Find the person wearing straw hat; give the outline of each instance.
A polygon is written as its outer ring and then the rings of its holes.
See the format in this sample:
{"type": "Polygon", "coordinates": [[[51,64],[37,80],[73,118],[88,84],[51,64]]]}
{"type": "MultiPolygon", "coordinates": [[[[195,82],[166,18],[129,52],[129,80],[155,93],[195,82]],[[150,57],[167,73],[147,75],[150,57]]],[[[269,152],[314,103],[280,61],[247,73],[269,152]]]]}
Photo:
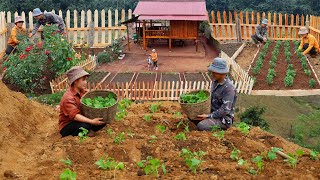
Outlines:
{"type": "Polygon", "coordinates": [[[156,70],[158,70],[158,55],[155,49],[153,49],[151,54],[150,55],[153,62],[154,68],[156,70]]]}
{"type": "Polygon", "coordinates": [[[229,72],[226,61],[222,58],[217,57],[213,61],[213,63],[209,66],[208,71],[211,72],[214,79],[211,89],[211,114],[205,114],[199,115],[197,120],[201,120],[197,125],[198,130],[203,131],[210,131],[214,125],[224,130],[230,128],[233,123],[234,115],[234,109],[237,98],[236,90],[232,82],[227,76],[229,72]]]}
{"type": "MultiPolygon", "coordinates": [[[[38,8],[37,8],[33,10],[33,16],[37,21],[35,25],[33,30],[32,31],[29,35],[29,38],[33,37],[36,33],[41,25],[50,25],[54,24],[57,25],[58,28],[60,33],[63,34],[65,33],[65,24],[62,18],[55,14],[50,12],[44,13],[38,8]]],[[[43,34],[42,32],[41,37],[43,40],[43,34]]]]}
{"type": "Polygon", "coordinates": [[[60,102],[59,126],[60,133],[63,137],[71,135],[74,136],[78,136],[78,133],[82,131],[78,128],[84,128],[89,131],[88,136],[94,136],[96,131],[100,130],[105,126],[105,122],[101,121],[103,118],[97,118],[91,119],[84,116],[80,114],[80,100],[82,96],[86,93],[86,85],[87,83],[86,79],[89,75],[82,67],[76,66],[67,71],[67,76],[70,84],[70,88],[65,92],[60,102]]]}
{"type": "Polygon", "coordinates": [[[9,55],[14,51],[15,47],[19,44],[19,40],[18,40],[17,36],[22,35],[22,34],[27,35],[27,31],[23,26],[24,21],[22,17],[21,16],[17,16],[16,18],[15,16],[15,25],[12,29],[8,40],[8,45],[6,50],[6,54],[9,55]]]}
{"type": "Polygon", "coordinates": [[[305,27],[301,27],[299,30],[298,34],[301,36],[301,41],[300,45],[298,49],[298,51],[303,51],[303,55],[310,54],[312,58],[315,58],[317,54],[317,52],[320,52],[319,44],[315,37],[313,35],[309,34],[308,29],[305,27]]]}
{"type": "Polygon", "coordinates": [[[260,43],[265,43],[267,40],[268,26],[267,28],[268,24],[268,20],[267,19],[263,19],[265,20],[262,20],[261,24],[257,25],[255,29],[255,35],[254,33],[251,37],[253,41],[253,42],[259,46],[262,44],[260,43]]]}

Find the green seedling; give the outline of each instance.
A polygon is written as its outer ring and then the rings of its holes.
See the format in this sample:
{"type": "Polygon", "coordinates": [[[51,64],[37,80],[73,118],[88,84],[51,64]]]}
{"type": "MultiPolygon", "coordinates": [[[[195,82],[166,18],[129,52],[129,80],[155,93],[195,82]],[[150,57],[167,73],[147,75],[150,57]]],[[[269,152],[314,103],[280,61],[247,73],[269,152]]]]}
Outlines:
{"type": "Polygon", "coordinates": [[[182,125],[184,126],[184,131],[186,132],[190,132],[188,124],[187,125],[184,121],[180,121],[177,125],[177,129],[178,128],[182,125]]]}
{"type": "Polygon", "coordinates": [[[302,150],[297,150],[295,154],[289,153],[288,152],[288,156],[291,157],[285,160],[284,161],[288,163],[290,167],[291,167],[295,168],[299,160],[299,157],[303,155],[304,155],[304,151],[302,150]]]}
{"type": "Polygon", "coordinates": [[[123,118],[127,116],[128,113],[127,112],[125,109],[118,109],[118,111],[115,118],[117,122],[118,121],[122,121],[123,118]]]}
{"type": "Polygon", "coordinates": [[[152,117],[152,115],[151,114],[148,114],[144,115],[143,119],[147,122],[151,121],[152,117]]]}
{"type": "Polygon", "coordinates": [[[59,161],[63,162],[66,166],[72,166],[72,161],[68,158],[66,159],[62,159],[59,161]]]}
{"type": "MultiPolygon", "coordinates": [[[[113,158],[109,157],[106,159],[104,159],[103,157],[101,158],[97,161],[95,163],[98,167],[99,169],[106,170],[113,170],[114,174],[114,179],[116,176],[116,170],[124,170],[125,166],[123,162],[116,162],[113,158]]],[[[105,179],[107,179],[106,176],[106,174],[105,175],[105,179]]],[[[106,173],[106,171],[104,172],[106,173]]]]}
{"type": "Polygon", "coordinates": [[[315,151],[311,151],[310,154],[310,159],[313,160],[319,160],[319,152],[315,151]]]}
{"type": "Polygon", "coordinates": [[[212,135],[220,140],[224,138],[225,132],[226,131],[220,131],[218,132],[212,134],[212,135]]]}
{"type": "Polygon", "coordinates": [[[243,133],[245,134],[249,134],[250,130],[250,126],[244,122],[240,122],[236,127],[243,133]]]}
{"type": "Polygon", "coordinates": [[[157,112],[160,105],[161,104],[152,104],[149,109],[149,110],[153,113],[157,112]]]}
{"type": "Polygon", "coordinates": [[[202,159],[205,154],[206,153],[202,151],[196,152],[192,152],[189,150],[184,148],[180,151],[182,152],[178,155],[181,157],[183,157],[186,164],[193,173],[195,174],[197,173],[197,169],[199,169],[201,164],[204,162],[202,159]]]}
{"type": "Polygon", "coordinates": [[[122,144],[120,143],[124,142],[125,138],[124,136],[124,132],[120,132],[114,139],[114,143],[117,144],[122,144]]]}
{"type": "Polygon", "coordinates": [[[253,167],[249,167],[251,168],[248,170],[249,173],[253,175],[257,175],[258,173],[253,167]]]}
{"type": "Polygon", "coordinates": [[[89,137],[87,135],[89,131],[86,129],[82,127],[78,128],[82,131],[78,133],[79,139],[80,137],[80,142],[82,142],[87,138],[89,137]]]}
{"type": "Polygon", "coordinates": [[[316,85],[316,81],[313,79],[312,78],[309,82],[309,86],[312,88],[314,88],[316,85]]]}
{"type": "Polygon", "coordinates": [[[252,162],[256,163],[257,168],[257,172],[261,172],[263,169],[264,164],[263,163],[263,157],[261,156],[257,156],[253,158],[252,157],[252,162]]]}
{"type": "Polygon", "coordinates": [[[110,135],[114,134],[114,131],[111,129],[107,129],[106,132],[109,136],[110,135]]]}
{"type": "Polygon", "coordinates": [[[230,157],[233,161],[234,160],[238,161],[239,159],[239,154],[241,151],[235,148],[234,148],[230,155],[230,157]]]}
{"type": "Polygon", "coordinates": [[[59,178],[61,179],[59,180],[76,180],[77,174],[68,168],[67,169],[63,169],[65,170],[60,174],[59,178]]]}
{"type": "Polygon", "coordinates": [[[221,130],[220,126],[216,125],[212,126],[211,127],[211,132],[213,132],[213,133],[218,131],[221,130]]]}
{"type": "Polygon", "coordinates": [[[155,127],[157,128],[159,132],[164,133],[166,130],[166,126],[164,126],[159,124],[155,127]]]}
{"type": "Polygon", "coordinates": [[[155,135],[151,135],[150,138],[149,142],[152,143],[156,142],[157,138],[155,135]]]}
{"type": "Polygon", "coordinates": [[[240,166],[247,165],[248,164],[246,160],[240,159],[238,161],[238,165],[240,166]]]}
{"type": "Polygon", "coordinates": [[[181,112],[175,112],[174,115],[176,117],[181,117],[182,116],[181,112]]]}
{"type": "Polygon", "coordinates": [[[276,153],[279,151],[283,151],[282,150],[281,148],[272,147],[270,151],[269,150],[267,156],[269,160],[275,160],[277,157],[276,153]]]}
{"type": "Polygon", "coordinates": [[[183,132],[181,132],[177,134],[174,138],[175,139],[181,141],[185,141],[186,139],[185,133],[183,132]]]}
{"type": "Polygon", "coordinates": [[[159,175],[159,170],[157,170],[161,167],[161,169],[164,175],[166,174],[166,170],[164,162],[161,166],[161,162],[159,159],[148,156],[146,160],[144,160],[137,162],[138,167],[143,169],[146,175],[150,175],[157,176],[159,175]]]}

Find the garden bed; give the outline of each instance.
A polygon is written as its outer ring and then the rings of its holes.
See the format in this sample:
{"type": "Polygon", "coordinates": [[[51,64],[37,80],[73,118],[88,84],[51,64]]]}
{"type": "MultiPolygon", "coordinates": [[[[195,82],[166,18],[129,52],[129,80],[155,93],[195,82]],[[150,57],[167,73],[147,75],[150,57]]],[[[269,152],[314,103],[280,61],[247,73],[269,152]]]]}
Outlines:
{"type": "MultiPolygon", "coordinates": [[[[291,56],[290,63],[286,62],[285,48],[283,42],[279,48],[279,53],[277,56],[275,65],[274,70],[276,75],[273,79],[273,82],[269,85],[266,80],[269,73],[270,65],[270,61],[272,58],[276,42],[272,42],[269,47],[267,52],[263,60],[262,67],[259,73],[255,75],[253,70],[257,63],[258,57],[259,59],[260,54],[257,55],[253,63],[249,74],[256,77],[256,82],[254,86],[254,90],[283,90],[300,89],[304,90],[305,89],[315,89],[319,88],[318,82],[309,65],[309,63],[307,68],[312,72],[310,77],[306,75],[302,66],[300,62],[300,58],[294,53],[295,49],[293,42],[290,42],[290,50],[291,56]],[[295,69],[296,75],[292,85],[286,87],[284,81],[286,74],[288,70],[288,64],[292,64],[294,71],[295,69]],[[309,86],[309,81],[313,78],[316,82],[313,88],[309,86]]],[[[260,52],[261,53],[263,47],[261,47],[260,52]]]]}
{"type": "Polygon", "coordinates": [[[239,48],[241,47],[242,43],[228,43],[226,44],[220,44],[220,50],[224,52],[230,57],[232,57],[239,48]]]}
{"type": "Polygon", "coordinates": [[[149,82],[155,82],[155,81],[157,77],[157,73],[140,73],[137,75],[136,82],[146,82],[144,83],[149,82]]]}
{"type": "Polygon", "coordinates": [[[200,72],[198,73],[185,73],[183,74],[186,81],[190,81],[195,82],[193,81],[198,81],[203,82],[201,81],[206,81],[206,80],[202,73],[200,72]]]}
{"type": "Polygon", "coordinates": [[[100,71],[98,72],[94,72],[90,73],[90,75],[87,79],[88,82],[91,83],[99,83],[110,73],[105,71],[100,71]]]}
{"type": "Polygon", "coordinates": [[[161,77],[160,81],[171,81],[169,82],[175,81],[173,82],[181,81],[180,74],[181,73],[161,73],[161,77]]]}
{"type": "Polygon", "coordinates": [[[254,59],[255,54],[257,53],[258,49],[256,46],[257,45],[246,45],[242,51],[235,60],[240,66],[243,70],[248,71],[253,59],[254,59]]]}

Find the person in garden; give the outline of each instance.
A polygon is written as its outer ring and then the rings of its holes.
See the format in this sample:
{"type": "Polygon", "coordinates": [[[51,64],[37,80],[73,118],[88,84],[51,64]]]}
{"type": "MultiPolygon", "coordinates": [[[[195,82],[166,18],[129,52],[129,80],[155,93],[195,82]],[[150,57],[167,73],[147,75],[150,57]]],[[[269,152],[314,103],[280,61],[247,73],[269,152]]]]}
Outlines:
{"type": "Polygon", "coordinates": [[[9,55],[13,52],[15,48],[19,43],[19,41],[17,37],[24,34],[27,35],[27,31],[23,26],[24,21],[21,16],[17,16],[16,18],[15,16],[15,25],[11,31],[8,41],[8,45],[6,50],[6,54],[9,55]]]}
{"type": "MultiPolygon", "coordinates": [[[[29,38],[33,37],[36,33],[41,25],[50,25],[54,24],[57,25],[58,28],[60,33],[63,34],[65,34],[65,24],[62,18],[57,15],[50,12],[46,13],[44,13],[38,8],[37,8],[33,10],[33,16],[37,21],[35,25],[33,30],[32,31],[29,35],[29,38]]],[[[41,37],[43,40],[43,33],[41,33],[41,37]]]]}
{"type": "Polygon", "coordinates": [[[251,37],[253,41],[253,42],[259,46],[263,43],[265,43],[267,40],[268,26],[267,28],[268,24],[268,21],[269,20],[265,19],[260,23],[262,24],[257,25],[255,29],[255,35],[254,33],[251,37]]]}
{"type": "Polygon", "coordinates": [[[157,70],[158,70],[158,55],[155,49],[153,49],[151,54],[150,55],[154,65],[154,69],[157,70]]]}
{"type": "Polygon", "coordinates": [[[301,36],[301,41],[300,45],[298,49],[298,51],[303,51],[303,55],[310,54],[312,58],[315,58],[318,52],[320,52],[320,49],[319,44],[315,37],[313,35],[309,34],[308,29],[305,27],[301,27],[299,30],[298,34],[301,36]]]}
{"type": "Polygon", "coordinates": [[[98,131],[105,126],[105,122],[101,121],[103,118],[97,118],[91,119],[84,116],[80,114],[80,100],[82,96],[86,93],[86,86],[87,82],[86,79],[90,74],[84,71],[82,67],[76,66],[67,71],[67,76],[69,80],[70,85],[71,85],[69,89],[65,92],[60,102],[59,126],[60,133],[63,137],[71,135],[74,136],[78,136],[81,127],[86,129],[89,131],[88,136],[94,136],[96,131],[98,131]]]}
{"type": "Polygon", "coordinates": [[[217,126],[224,130],[230,128],[233,123],[234,115],[234,109],[237,97],[236,90],[230,79],[226,76],[229,72],[226,61],[221,58],[215,58],[211,64],[208,69],[212,74],[214,78],[214,81],[211,88],[211,114],[204,114],[198,115],[198,120],[201,120],[197,125],[198,130],[203,131],[210,131],[213,126],[217,126]]]}

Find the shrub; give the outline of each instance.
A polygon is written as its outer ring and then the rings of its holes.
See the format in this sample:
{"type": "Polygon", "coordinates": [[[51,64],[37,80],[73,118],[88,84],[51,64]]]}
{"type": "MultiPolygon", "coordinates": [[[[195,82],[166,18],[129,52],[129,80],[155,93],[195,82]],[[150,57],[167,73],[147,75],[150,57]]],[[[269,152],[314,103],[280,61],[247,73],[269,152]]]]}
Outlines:
{"type": "Polygon", "coordinates": [[[244,111],[244,112],[240,114],[240,121],[253,126],[258,126],[263,129],[266,130],[270,129],[269,128],[269,125],[267,121],[266,120],[262,118],[263,113],[265,112],[266,108],[257,106],[253,106],[248,108],[244,111]]]}
{"type": "Polygon", "coordinates": [[[108,52],[102,52],[97,55],[97,60],[99,64],[107,63],[112,61],[110,55],[110,53],[108,52]]]}
{"type": "Polygon", "coordinates": [[[314,88],[316,85],[316,81],[313,79],[312,78],[309,82],[309,86],[312,88],[314,88]]]}
{"type": "Polygon", "coordinates": [[[49,105],[54,106],[59,104],[64,93],[64,90],[63,92],[59,92],[52,94],[47,94],[36,97],[33,99],[36,100],[38,102],[49,105]]]}

